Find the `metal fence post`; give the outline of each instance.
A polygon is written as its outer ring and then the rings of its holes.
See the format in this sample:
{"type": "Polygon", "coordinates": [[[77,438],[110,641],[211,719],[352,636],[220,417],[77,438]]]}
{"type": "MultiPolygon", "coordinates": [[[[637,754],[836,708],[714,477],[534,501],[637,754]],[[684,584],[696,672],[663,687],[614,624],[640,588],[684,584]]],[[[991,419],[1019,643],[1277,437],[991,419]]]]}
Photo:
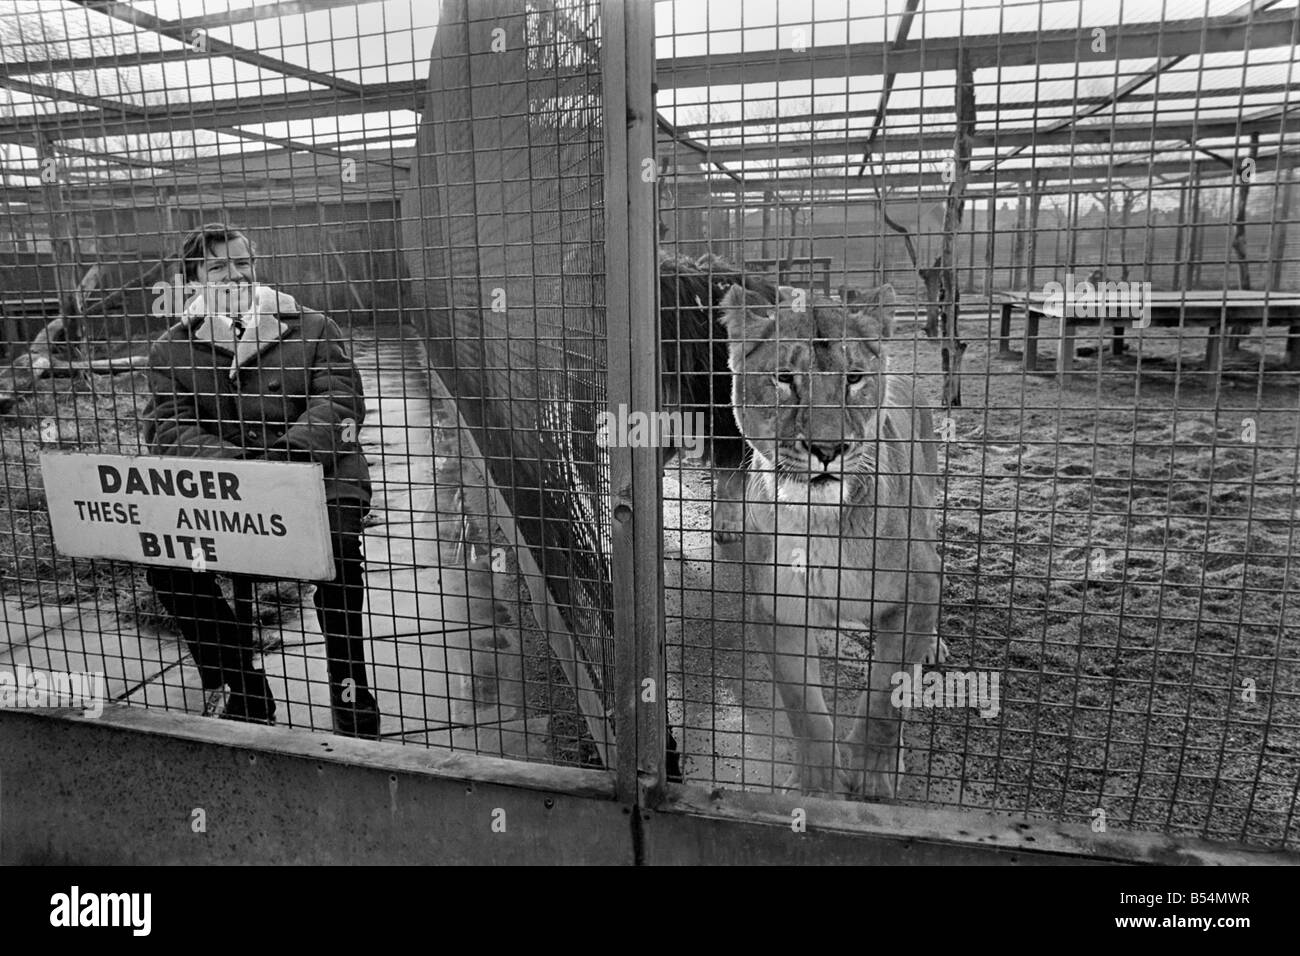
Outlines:
{"type": "MultiPolygon", "coordinates": [[[[659,366],[655,208],[655,128],[653,100],[653,6],[636,0],[607,0],[602,6],[604,49],[606,264],[609,399],[611,413],[656,413],[659,366]]],[[[613,497],[612,568],[615,627],[615,675],[618,746],[617,790],[623,802],[653,801],[664,780],[664,746],[666,726],[666,670],[664,661],[662,523],[659,449],[610,447],[611,485],[613,497]]]]}

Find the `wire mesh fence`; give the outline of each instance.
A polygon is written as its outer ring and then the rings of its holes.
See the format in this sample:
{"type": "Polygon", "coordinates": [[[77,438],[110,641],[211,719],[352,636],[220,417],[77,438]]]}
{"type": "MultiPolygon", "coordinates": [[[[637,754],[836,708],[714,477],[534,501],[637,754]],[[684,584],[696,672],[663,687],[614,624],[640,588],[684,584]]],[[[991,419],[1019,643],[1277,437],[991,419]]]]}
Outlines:
{"type": "Polygon", "coordinates": [[[599,764],[607,754],[608,574],[600,544],[602,478],[588,423],[602,397],[599,61],[594,4],[322,2],[295,5],[23,3],[3,30],[5,349],[3,555],[7,670],[30,686],[59,674],[100,674],[99,699],[550,762],[599,764]],[[319,463],[329,505],[297,526],[290,471],[275,492],[249,497],[261,461],[319,463]],[[43,482],[42,461],[52,450],[146,457],[78,459],[83,476],[116,468],[117,486],[90,481],[85,495],[43,482]],[[327,516],[338,569],[311,581],[275,574],[327,516]],[[184,498],[207,460],[245,495],[184,498]],[[75,508],[72,538],[113,538],[91,557],[54,531],[64,509],[75,508]],[[192,255],[181,254],[192,229],[217,224],[192,255]],[[238,297],[238,289],[257,288],[256,312],[238,297]],[[254,328],[231,335],[226,316],[254,328]],[[232,306],[208,295],[234,289],[232,306]]]}
{"type": "Polygon", "coordinates": [[[681,729],[685,778],[720,785],[862,792],[944,805],[1047,814],[1076,821],[1291,846],[1295,845],[1297,345],[1290,125],[1295,8],[1280,4],[901,3],[825,7],[783,1],[765,6],[663,4],[657,22],[661,244],[669,270],[703,273],[703,292],[681,277],[664,301],[664,328],[706,330],[664,352],[668,377],[682,379],[712,349],[731,353],[737,420],[750,445],[742,536],[715,503],[736,490],[724,468],[682,455],[669,469],[664,491],[670,722],[681,729]],[[913,477],[928,437],[940,459],[935,489],[890,487],[890,476],[913,477]],[[933,435],[908,427],[914,404],[933,406],[933,435]],[[894,773],[896,720],[904,716],[904,773],[894,773]],[[903,608],[919,646],[898,648],[903,608]],[[935,539],[942,587],[930,583],[935,539]],[[925,640],[936,617],[943,650],[925,640]],[[905,532],[890,515],[912,514],[905,532]]]}
{"type": "Polygon", "coordinates": [[[668,775],[696,784],[965,807],[1294,848],[1297,781],[1296,514],[1300,440],[1300,290],[1296,286],[1290,102],[1298,16],[1293,2],[1080,2],[654,3],[655,36],[607,49],[607,6],[592,0],[314,0],[277,4],[24,2],[0,26],[0,318],[6,367],[0,374],[0,570],[6,637],[0,656],[14,706],[70,700],[74,676],[99,674],[99,700],[249,719],[302,727],[536,761],[610,768],[646,755],[614,751],[644,704],[668,724],[668,775]],[[655,156],[610,155],[611,75],[655,76],[655,156]],[[625,629],[627,595],[661,594],[667,694],[628,669],[653,660],[625,629]],[[655,232],[659,302],[629,297],[611,249],[655,232]],[[267,574],[264,562],[304,558],[315,547],[335,578],[267,574]],[[622,486],[627,451],[663,467],[662,488],[622,486]],[[613,182],[654,192],[658,223],[631,216],[613,182]],[[659,403],[643,403],[612,371],[659,374],[659,403]],[[296,465],[320,465],[327,505],[309,507],[296,465]],[[619,563],[620,522],[641,521],[636,554],[619,563]],[[63,487],[46,480],[59,459],[81,470],[63,487]],[[256,501],[221,494],[261,481],[272,483],[256,501]],[[616,355],[650,326],[659,346],[616,355]]]}

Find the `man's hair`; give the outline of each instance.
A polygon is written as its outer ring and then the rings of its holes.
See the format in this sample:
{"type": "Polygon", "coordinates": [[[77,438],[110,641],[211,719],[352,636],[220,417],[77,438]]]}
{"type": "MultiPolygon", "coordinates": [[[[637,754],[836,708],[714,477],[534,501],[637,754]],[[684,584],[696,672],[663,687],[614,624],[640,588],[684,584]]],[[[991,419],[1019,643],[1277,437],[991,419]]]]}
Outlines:
{"type": "Polygon", "coordinates": [[[256,257],[255,248],[251,239],[242,231],[222,223],[210,223],[199,227],[188,234],[184,241],[181,252],[181,263],[186,281],[196,281],[199,267],[215,245],[227,243],[236,239],[243,239],[247,242],[251,257],[256,257]]]}

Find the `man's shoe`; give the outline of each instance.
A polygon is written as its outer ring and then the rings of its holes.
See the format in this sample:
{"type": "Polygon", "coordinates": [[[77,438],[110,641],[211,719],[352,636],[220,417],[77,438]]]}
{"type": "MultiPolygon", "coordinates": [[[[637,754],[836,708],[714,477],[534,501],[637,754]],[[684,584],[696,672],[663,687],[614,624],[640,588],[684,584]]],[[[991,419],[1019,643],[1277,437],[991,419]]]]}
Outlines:
{"type": "Polygon", "coordinates": [[[380,739],[380,718],[378,706],[372,694],[366,688],[356,688],[353,693],[354,699],[346,702],[341,691],[331,692],[331,704],[334,732],[339,735],[374,740],[380,739]]]}
{"type": "Polygon", "coordinates": [[[237,690],[233,689],[226,701],[225,711],[222,715],[225,719],[270,725],[275,725],[275,702],[265,678],[263,672],[254,672],[245,676],[242,688],[237,690]]]}

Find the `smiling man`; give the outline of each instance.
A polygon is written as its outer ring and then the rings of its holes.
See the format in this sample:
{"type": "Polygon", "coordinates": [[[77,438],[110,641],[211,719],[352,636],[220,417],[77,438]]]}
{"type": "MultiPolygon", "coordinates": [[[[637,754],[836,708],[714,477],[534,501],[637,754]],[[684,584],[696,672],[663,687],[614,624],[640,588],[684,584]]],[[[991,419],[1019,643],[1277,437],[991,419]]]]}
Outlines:
{"type": "MultiPolygon", "coordinates": [[[[374,738],[379,736],[379,712],[365,674],[363,632],[364,576],[360,534],[372,494],[368,466],[356,439],[366,410],[362,384],[337,325],[325,315],[300,306],[292,297],[256,282],[254,245],[244,233],[216,222],[187,235],[181,254],[187,285],[198,286],[181,319],[155,342],[150,353],[151,397],[141,416],[146,444],[154,454],[201,458],[321,462],[335,562],[333,580],[317,583],[315,602],[326,643],[334,730],[342,735],[374,738]]],[[[150,567],[147,577],[189,644],[205,690],[204,714],[273,725],[276,705],[263,671],[255,668],[252,626],[241,622],[211,572],[177,567],[150,567]]]]}

